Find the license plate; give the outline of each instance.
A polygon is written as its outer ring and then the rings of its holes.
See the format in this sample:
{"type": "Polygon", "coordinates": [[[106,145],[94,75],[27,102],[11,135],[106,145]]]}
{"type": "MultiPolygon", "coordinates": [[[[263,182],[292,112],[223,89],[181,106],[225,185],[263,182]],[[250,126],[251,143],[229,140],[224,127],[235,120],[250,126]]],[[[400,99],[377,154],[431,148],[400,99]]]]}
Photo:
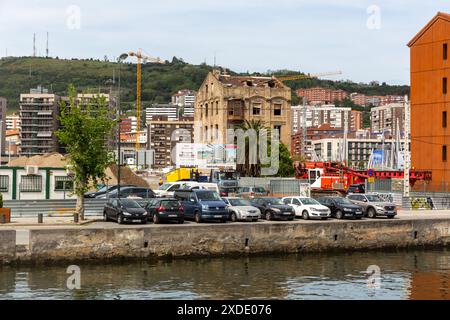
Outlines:
{"type": "Polygon", "coordinates": [[[284,215],[291,215],[291,213],[287,212],[285,212],[284,215]]]}
{"type": "Polygon", "coordinates": [[[392,211],[388,211],[387,214],[394,214],[396,213],[392,211]]]}
{"type": "Polygon", "coordinates": [[[132,222],[137,223],[137,222],[141,222],[141,220],[132,220],[132,222]]]}
{"type": "Polygon", "coordinates": [[[214,218],[222,218],[222,216],[220,215],[215,215],[214,218]]]}
{"type": "Polygon", "coordinates": [[[167,216],[172,218],[173,217],[177,217],[177,215],[171,215],[167,216]]]}

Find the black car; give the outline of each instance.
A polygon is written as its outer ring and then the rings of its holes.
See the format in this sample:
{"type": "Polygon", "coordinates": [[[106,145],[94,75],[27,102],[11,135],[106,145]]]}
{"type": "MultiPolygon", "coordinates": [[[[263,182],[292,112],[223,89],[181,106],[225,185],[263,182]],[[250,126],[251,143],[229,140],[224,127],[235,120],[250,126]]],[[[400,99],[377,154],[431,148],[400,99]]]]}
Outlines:
{"type": "Polygon", "coordinates": [[[267,220],[287,220],[292,221],[295,217],[295,212],[293,208],[283,203],[282,199],[276,198],[259,198],[251,200],[251,205],[257,208],[261,211],[261,217],[267,220]]]}
{"type": "Polygon", "coordinates": [[[116,189],[101,196],[97,197],[98,198],[125,198],[132,197],[136,198],[149,199],[156,198],[156,196],[152,189],[147,188],[137,187],[122,187],[121,185],[120,192],[120,196],[118,193],[118,189],[116,189]]]}
{"type": "Polygon", "coordinates": [[[120,225],[128,221],[141,223],[146,224],[148,220],[148,213],[139,203],[134,200],[130,199],[111,199],[105,204],[103,213],[104,221],[116,220],[120,225]]]}
{"type": "Polygon", "coordinates": [[[149,216],[148,218],[152,220],[156,224],[166,221],[176,221],[180,224],[184,224],[184,209],[180,201],[176,199],[166,198],[164,199],[154,199],[149,201],[145,208],[149,216]]]}
{"type": "MultiPolygon", "coordinates": [[[[116,185],[111,185],[109,186],[105,186],[101,188],[97,191],[92,192],[88,192],[84,194],[84,198],[95,198],[104,195],[117,189],[118,186],[116,185]]],[[[128,187],[137,187],[134,185],[121,185],[121,188],[128,187]]]]}
{"type": "Polygon", "coordinates": [[[349,186],[348,191],[349,194],[356,193],[364,194],[365,192],[365,185],[363,184],[353,184],[349,186]]]}
{"type": "Polygon", "coordinates": [[[361,207],[352,203],[349,199],[340,197],[323,197],[317,200],[323,205],[328,207],[331,211],[331,216],[332,216],[338,219],[349,218],[361,219],[363,216],[363,211],[361,207]]]}

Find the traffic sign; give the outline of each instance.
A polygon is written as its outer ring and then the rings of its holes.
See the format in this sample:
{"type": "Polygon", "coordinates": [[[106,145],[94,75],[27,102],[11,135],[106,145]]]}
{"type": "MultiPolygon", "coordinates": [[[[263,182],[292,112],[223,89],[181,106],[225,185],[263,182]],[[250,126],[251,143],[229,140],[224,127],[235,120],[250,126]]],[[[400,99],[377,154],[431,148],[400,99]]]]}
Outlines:
{"type": "Polygon", "coordinates": [[[375,182],[375,178],[373,177],[369,177],[368,179],[368,183],[374,183],[375,182]]]}
{"type": "Polygon", "coordinates": [[[368,175],[369,177],[373,177],[374,175],[374,170],[373,169],[369,169],[368,171],[368,175]]]}

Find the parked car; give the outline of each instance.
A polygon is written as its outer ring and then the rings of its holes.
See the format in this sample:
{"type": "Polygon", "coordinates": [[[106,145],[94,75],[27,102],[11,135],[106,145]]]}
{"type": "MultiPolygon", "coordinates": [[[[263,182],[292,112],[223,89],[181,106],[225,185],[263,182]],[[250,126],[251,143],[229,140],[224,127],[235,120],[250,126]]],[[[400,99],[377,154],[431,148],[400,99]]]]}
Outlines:
{"type": "Polygon", "coordinates": [[[316,200],[311,198],[303,197],[286,197],[282,199],[285,204],[290,206],[294,208],[296,217],[301,217],[305,220],[312,219],[320,219],[325,220],[331,217],[331,210],[327,207],[321,204],[316,200]]]}
{"type": "Polygon", "coordinates": [[[118,189],[116,189],[103,195],[96,197],[104,199],[108,198],[132,198],[137,199],[139,198],[144,199],[148,199],[155,198],[156,196],[154,192],[150,188],[132,187],[121,187],[120,190],[120,194],[118,194],[118,189]]]}
{"type": "Polygon", "coordinates": [[[261,217],[261,213],[259,209],[253,206],[249,200],[245,199],[238,198],[233,197],[223,198],[222,199],[227,205],[230,212],[230,219],[232,222],[241,221],[250,221],[257,222],[261,217]]]}
{"type": "Polygon", "coordinates": [[[217,193],[220,193],[220,190],[217,184],[215,183],[211,183],[191,182],[185,182],[182,186],[181,188],[183,189],[194,190],[201,189],[213,191],[217,193]]]}
{"type": "Polygon", "coordinates": [[[181,202],[184,210],[185,219],[194,219],[198,224],[206,220],[218,220],[224,223],[229,219],[229,212],[224,201],[220,197],[218,193],[210,190],[198,189],[194,190],[176,190],[174,197],[181,202]]]}
{"type": "MultiPolygon", "coordinates": [[[[101,188],[97,191],[88,192],[84,194],[84,198],[95,198],[105,194],[109,192],[111,192],[117,189],[118,186],[116,185],[112,185],[108,186],[105,186],[101,188]]],[[[133,185],[121,185],[121,188],[126,187],[136,187],[133,185]]]]}
{"type": "Polygon", "coordinates": [[[279,198],[257,198],[251,200],[251,204],[257,208],[261,211],[261,216],[267,220],[287,220],[292,221],[295,217],[295,212],[293,208],[287,205],[279,198]]]}
{"type": "Polygon", "coordinates": [[[349,186],[348,190],[348,194],[356,193],[363,194],[365,193],[365,185],[363,184],[353,184],[349,186]]]}
{"type": "Polygon", "coordinates": [[[139,203],[134,200],[128,199],[111,199],[105,204],[103,212],[104,221],[116,220],[120,225],[128,221],[134,222],[138,222],[143,224],[147,223],[148,217],[148,213],[139,203]]]}
{"type": "Polygon", "coordinates": [[[165,183],[161,185],[158,189],[154,190],[155,196],[158,197],[173,197],[175,190],[181,189],[183,182],[172,182],[170,183],[165,183]]]}
{"type": "Polygon", "coordinates": [[[355,204],[361,206],[363,210],[364,215],[370,218],[375,218],[378,216],[385,216],[389,218],[394,218],[397,213],[397,209],[394,203],[384,201],[381,197],[377,195],[367,194],[352,194],[347,196],[348,199],[355,204]]]}
{"type": "Polygon", "coordinates": [[[317,200],[323,205],[327,207],[331,210],[331,216],[332,216],[338,219],[349,218],[362,219],[363,213],[361,206],[356,205],[352,203],[349,199],[340,197],[323,197],[317,200]]]}
{"type": "Polygon", "coordinates": [[[145,208],[148,214],[148,218],[152,220],[154,224],[158,224],[161,222],[172,221],[176,221],[180,224],[184,224],[184,209],[180,201],[176,199],[172,198],[164,198],[160,199],[153,199],[148,202],[145,208]]]}
{"type": "Polygon", "coordinates": [[[239,197],[252,199],[256,197],[264,197],[269,195],[269,192],[263,187],[239,187],[237,191],[237,196],[239,197]]]}

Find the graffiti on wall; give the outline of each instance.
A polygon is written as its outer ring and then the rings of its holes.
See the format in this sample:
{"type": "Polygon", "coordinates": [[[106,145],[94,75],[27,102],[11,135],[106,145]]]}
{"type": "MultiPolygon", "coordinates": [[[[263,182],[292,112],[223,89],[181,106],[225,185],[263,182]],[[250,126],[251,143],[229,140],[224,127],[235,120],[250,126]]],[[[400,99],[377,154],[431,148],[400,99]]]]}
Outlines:
{"type": "Polygon", "coordinates": [[[411,197],[410,200],[411,208],[414,210],[431,210],[435,209],[434,203],[432,198],[430,197],[411,197]]]}

